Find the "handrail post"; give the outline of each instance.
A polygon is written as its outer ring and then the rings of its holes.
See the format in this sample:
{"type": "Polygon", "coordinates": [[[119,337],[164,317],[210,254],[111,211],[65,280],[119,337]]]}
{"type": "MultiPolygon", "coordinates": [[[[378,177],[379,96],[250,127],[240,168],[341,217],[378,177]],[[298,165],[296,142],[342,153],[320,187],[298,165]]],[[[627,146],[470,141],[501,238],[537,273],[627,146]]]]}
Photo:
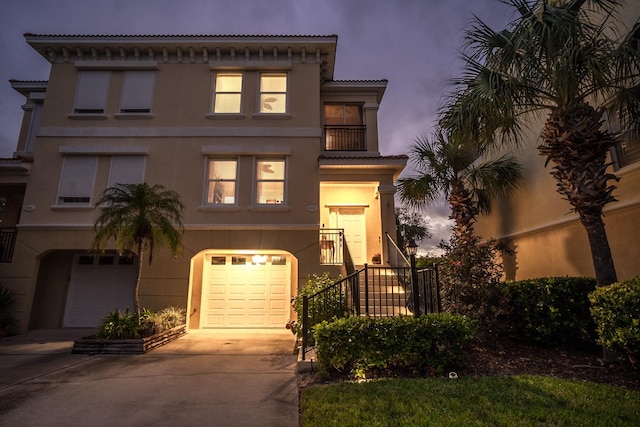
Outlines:
{"type": "Polygon", "coordinates": [[[368,270],[368,265],[366,262],[364,265],[364,271],[365,291],[365,313],[368,317],[369,313],[369,291],[368,270]]]}
{"type": "Polygon", "coordinates": [[[308,340],[308,329],[309,325],[308,312],[308,296],[304,295],[303,298],[302,326],[302,359],[304,362],[306,355],[308,340]]]}
{"type": "Polygon", "coordinates": [[[410,254],[411,271],[411,275],[413,296],[414,312],[414,317],[420,317],[420,309],[419,292],[418,279],[416,267],[415,254],[410,254]]]}

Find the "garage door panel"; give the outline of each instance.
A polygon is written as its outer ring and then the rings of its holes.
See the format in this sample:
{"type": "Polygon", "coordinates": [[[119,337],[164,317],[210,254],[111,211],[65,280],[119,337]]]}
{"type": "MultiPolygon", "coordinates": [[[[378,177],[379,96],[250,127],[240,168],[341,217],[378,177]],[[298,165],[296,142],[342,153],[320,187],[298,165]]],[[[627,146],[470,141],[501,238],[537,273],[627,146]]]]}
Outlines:
{"type": "Polygon", "coordinates": [[[286,290],[285,286],[281,285],[271,285],[270,288],[270,293],[273,295],[279,296],[283,296],[286,292],[286,290]]]}
{"type": "MultiPolygon", "coordinates": [[[[204,262],[203,282],[209,284],[203,287],[203,311],[212,311],[201,315],[201,327],[249,327],[253,328],[266,327],[281,327],[286,321],[289,315],[288,292],[290,285],[290,263],[279,264],[273,265],[269,262],[257,264],[249,264],[251,257],[246,257],[247,263],[233,264],[232,260],[239,258],[232,255],[227,255],[224,263],[211,266],[209,262],[204,262]],[[223,299],[225,303],[207,304],[209,299],[223,299]],[[220,273],[222,269],[226,271],[225,275],[220,273]],[[218,270],[213,274],[212,269],[218,270]]],[[[283,257],[279,257],[276,262],[281,263],[283,257]]]]}
{"type": "Polygon", "coordinates": [[[137,268],[135,264],[119,264],[117,256],[108,255],[100,258],[106,259],[111,258],[112,265],[99,264],[99,257],[83,256],[74,257],[67,293],[67,297],[63,322],[63,327],[97,327],[109,313],[116,309],[123,310],[127,308],[133,309],[134,305],[133,298],[137,268]],[[86,265],[80,263],[89,261],[86,265]]]}

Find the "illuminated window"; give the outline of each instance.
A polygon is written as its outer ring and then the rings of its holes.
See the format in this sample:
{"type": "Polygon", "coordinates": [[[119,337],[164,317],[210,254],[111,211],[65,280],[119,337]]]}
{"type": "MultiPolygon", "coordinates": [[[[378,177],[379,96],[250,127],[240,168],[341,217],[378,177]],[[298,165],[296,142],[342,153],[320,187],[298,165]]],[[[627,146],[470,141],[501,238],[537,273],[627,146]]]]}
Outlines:
{"type": "Polygon", "coordinates": [[[209,159],[208,163],[207,186],[207,204],[228,204],[232,205],[236,203],[237,159],[209,159]]]}
{"type": "Polygon", "coordinates": [[[214,113],[241,113],[242,73],[217,73],[215,80],[214,105],[214,113]]]}
{"type": "Polygon", "coordinates": [[[260,105],[259,109],[261,113],[286,113],[287,99],[287,73],[262,73],[260,77],[260,105]]]}
{"type": "Polygon", "coordinates": [[[285,159],[258,159],[256,162],[256,204],[283,204],[285,201],[285,159]]]}
{"type": "Polygon", "coordinates": [[[362,125],[362,119],[361,108],[359,105],[347,104],[327,104],[325,107],[325,125],[362,125]]]}

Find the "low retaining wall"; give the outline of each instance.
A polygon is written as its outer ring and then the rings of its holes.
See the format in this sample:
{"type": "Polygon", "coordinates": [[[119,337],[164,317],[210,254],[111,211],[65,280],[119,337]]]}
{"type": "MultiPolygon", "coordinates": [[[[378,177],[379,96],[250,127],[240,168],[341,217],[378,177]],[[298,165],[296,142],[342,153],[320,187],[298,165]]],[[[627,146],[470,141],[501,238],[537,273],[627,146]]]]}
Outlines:
{"type": "Polygon", "coordinates": [[[143,354],[168,343],[178,338],[186,333],[186,326],[182,325],[152,336],[138,339],[113,340],[107,339],[83,338],[75,340],[71,353],[74,354],[143,354]]]}

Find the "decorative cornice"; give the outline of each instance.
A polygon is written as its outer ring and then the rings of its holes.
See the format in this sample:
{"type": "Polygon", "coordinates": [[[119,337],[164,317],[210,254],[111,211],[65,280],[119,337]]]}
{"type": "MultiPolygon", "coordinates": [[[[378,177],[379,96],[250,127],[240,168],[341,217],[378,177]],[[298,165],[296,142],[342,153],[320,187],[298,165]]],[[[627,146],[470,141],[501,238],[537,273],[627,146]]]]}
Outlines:
{"type": "Polygon", "coordinates": [[[217,61],[225,62],[234,61],[240,66],[243,62],[254,64],[256,61],[281,62],[316,63],[321,64],[323,80],[333,80],[337,40],[337,35],[322,36],[302,35],[128,35],[42,35],[27,33],[24,36],[28,44],[49,61],[53,63],[72,63],[76,61],[157,61],[161,63],[196,63],[212,65],[217,61]]]}

